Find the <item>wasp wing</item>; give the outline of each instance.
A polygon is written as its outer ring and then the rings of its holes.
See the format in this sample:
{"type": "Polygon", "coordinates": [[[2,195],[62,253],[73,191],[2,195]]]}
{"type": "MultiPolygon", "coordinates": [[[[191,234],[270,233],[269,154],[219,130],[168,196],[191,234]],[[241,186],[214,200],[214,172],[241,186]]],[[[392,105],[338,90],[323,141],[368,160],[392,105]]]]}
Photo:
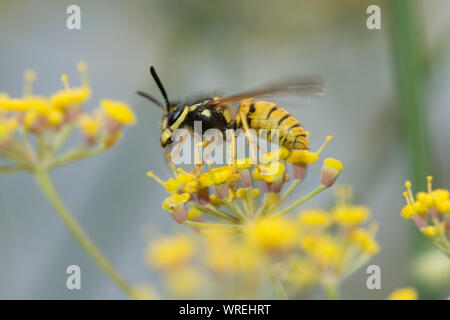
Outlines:
{"type": "Polygon", "coordinates": [[[224,97],[218,98],[210,102],[211,105],[215,105],[252,98],[286,95],[315,96],[323,96],[325,93],[324,83],[323,78],[317,75],[310,75],[288,80],[265,86],[233,95],[224,97]]]}

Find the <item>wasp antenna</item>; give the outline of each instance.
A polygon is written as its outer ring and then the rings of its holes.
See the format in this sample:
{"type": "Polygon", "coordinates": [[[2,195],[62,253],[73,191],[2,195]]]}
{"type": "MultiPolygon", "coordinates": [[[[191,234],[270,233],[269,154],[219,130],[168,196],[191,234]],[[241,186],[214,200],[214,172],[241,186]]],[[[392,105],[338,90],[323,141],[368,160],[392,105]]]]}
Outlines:
{"type": "Polygon", "coordinates": [[[165,106],[158,100],[154,97],[147,93],[142,91],[136,91],[137,94],[149,100],[155,104],[159,107],[164,111],[165,111],[165,106]]]}
{"type": "Polygon", "coordinates": [[[156,72],[155,68],[152,65],[150,68],[150,72],[160,91],[165,101],[167,109],[169,105],[170,105],[168,97],[163,85],[159,77],[156,72]]]}

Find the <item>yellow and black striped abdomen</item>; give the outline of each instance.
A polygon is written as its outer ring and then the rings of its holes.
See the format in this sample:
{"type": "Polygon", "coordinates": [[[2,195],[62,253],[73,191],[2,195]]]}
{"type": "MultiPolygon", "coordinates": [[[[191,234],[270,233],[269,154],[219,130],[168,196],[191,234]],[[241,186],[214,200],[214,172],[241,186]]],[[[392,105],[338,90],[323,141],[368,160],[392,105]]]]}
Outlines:
{"type": "Polygon", "coordinates": [[[302,126],[299,121],[282,108],[273,103],[265,101],[258,101],[251,99],[246,99],[242,101],[236,116],[236,128],[242,128],[242,122],[240,116],[241,113],[245,115],[250,128],[255,130],[266,129],[267,133],[266,140],[271,141],[276,137],[274,129],[278,129],[279,144],[289,149],[294,149],[309,150],[309,146],[307,133],[302,126]]]}

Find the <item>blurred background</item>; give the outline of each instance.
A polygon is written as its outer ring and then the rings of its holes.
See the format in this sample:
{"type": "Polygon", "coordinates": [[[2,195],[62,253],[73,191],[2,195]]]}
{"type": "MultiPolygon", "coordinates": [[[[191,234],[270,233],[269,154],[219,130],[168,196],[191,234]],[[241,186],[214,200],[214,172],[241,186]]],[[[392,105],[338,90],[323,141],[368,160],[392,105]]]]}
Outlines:
{"type": "MultiPolygon", "coordinates": [[[[63,198],[88,232],[117,269],[132,283],[149,281],[158,285],[160,278],[145,267],[141,258],[147,240],[182,229],[159,206],[166,193],[144,174],[149,170],[157,172],[164,178],[170,177],[159,148],[159,111],[134,93],[138,88],[160,96],[148,73],[149,64],[156,67],[172,99],[180,99],[208,91],[234,93],[294,74],[315,73],[326,79],[327,95],[319,99],[284,98],[280,101],[311,133],[311,146],[314,151],[329,133],[336,137],[323,154],[342,160],[346,167],[339,182],[354,186],[356,203],[370,205],[374,217],[381,225],[377,236],[382,251],[369,263],[380,265],[382,290],[367,290],[365,268],[344,282],[342,298],[381,299],[398,286],[417,285],[421,298],[442,298],[449,294],[449,283],[440,281],[432,289],[413,272],[414,261],[426,248],[422,237],[399,213],[404,203],[402,195],[404,181],[411,178],[416,187],[423,187],[426,175],[435,175],[435,187],[450,188],[449,144],[450,132],[450,57],[450,3],[444,0],[424,1],[333,1],[268,0],[114,1],[24,1],[1,0],[0,5],[0,92],[7,92],[12,96],[20,96],[24,70],[31,67],[39,73],[34,91],[47,95],[61,88],[60,74],[67,73],[72,84],[78,84],[77,61],[87,60],[93,93],[89,105],[93,109],[102,97],[126,101],[138,112],[138,126],[129,128],[116,147],[98,156],[56,169],[52,175],[63,198]],[[381,6],[382,30],[368,30],[366,9],[371,3],[381,6]],[[81,30],[68,30],[66,8],[73,3],[81,7],[81,30]]],[[[0,175],[0,299],[121,299],[126,297],[98,268],[69,234],[28,174],[0,175]],[[67,290],[65,285],[67,265],[80,265],[82,274],[82,290],[67,290]]],[[[308,207],[330,207],[333,195],[328,190],[308,203],[308,207]]],[[[302,190],[311,190],[317,183],[320,165],[311,170],[302,190]]]]}

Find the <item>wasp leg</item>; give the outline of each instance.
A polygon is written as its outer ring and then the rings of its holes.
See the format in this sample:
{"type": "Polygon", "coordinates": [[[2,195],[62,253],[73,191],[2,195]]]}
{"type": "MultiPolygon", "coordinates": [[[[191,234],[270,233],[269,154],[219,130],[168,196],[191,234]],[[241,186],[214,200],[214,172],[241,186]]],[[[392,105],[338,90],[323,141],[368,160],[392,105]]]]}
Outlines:
{"type": "MultiPolygon", "coordinates": [[[[215,138],[213,135],[210,140],[205,141],[202,143],[202,147],[206,148],[208,146],[212,143],[213,143],[215,138]]],[[[206,149],[206,151],[202,158],[202,162],[203,164],[204,160],[208,158],[211,152],[211,149],[206,149]]]]}
{"type": "Polygon", "coordinates": [[[179,157],[179,155],[181,151],[182,147],[186,141],[189,134],[189,132],[187,132],[182,136],[181,136],[180,140],[175,149],[173,153],[172,151],[170,154],[170,159],[169,159],[173,165],[173,160],[175,155],[175,158],[179,157]]]}
{"type": "Polygon", "coordinates": [[[207,154],[203,156],[201,156],[200,150],[208,145],[213,142],[212,138],[211,140],[207,140],[200,142],[195,145],[194,156],[194,164],[201,167],[203,165],[204,161],[204,159],[208,157],[209,154],[207,154]]]}
{"type": "Polygon", "coordinates": [[[241,111],[239,111],[239,115],[244,129],[245,135],[249,143],[251,159],[253,164],[257,165],[256,148],[257,150],[258,146],[253,140],[253,138],[249,130],[249,126],[245,114],[241,111]]]}
{"type": "Polygon", "coordinates": [[[227,164],[233,164],[233,177],[237,178],[237,154],[236,137],[234,132],[233,130],[231,134],[227,132],[226,141],[227,139],[227,145],[230,140],[231,143],[231,147],[232,148],[228,149],[228,145],[227,147],[227,154],[229,150],[227,164]]]}

